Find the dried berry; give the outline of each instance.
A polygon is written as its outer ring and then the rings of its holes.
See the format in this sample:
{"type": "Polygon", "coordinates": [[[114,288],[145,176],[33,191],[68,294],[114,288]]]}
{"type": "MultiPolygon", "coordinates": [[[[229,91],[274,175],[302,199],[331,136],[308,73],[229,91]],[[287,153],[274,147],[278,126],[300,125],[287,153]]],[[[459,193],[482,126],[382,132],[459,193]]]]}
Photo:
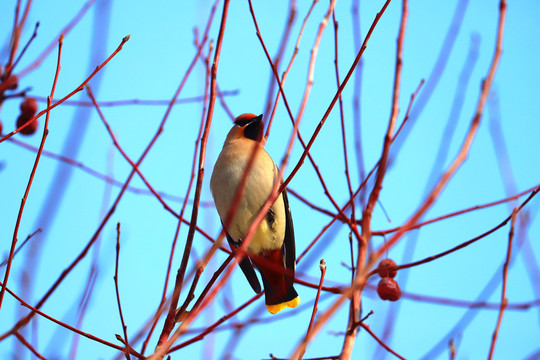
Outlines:
{"type": "Polygon", "coordinates": [[[397,301],[401,296],[401,291],[397,282],[393,279],[389,277],[385,277],[380,280],[378,285],[377,290],[379,296],[382,300],[397,301]]]}
{"type": "MultiPolygon", "coordinates": [[[[37,129],[38,125],[37,119],[24,128],[20,130],[20,133],[24,135],[31,135],[35,133],[37,129]]],[[[22,114],[17,118],[16,126],[18,128],[22,126],[29,121],[32,117],[24,116],[26,115],[22,114]]]]}
{"type": "Polygon", "coordinates": [[[393,260],[386,258],[388,259],[383,259],[379,264],[377,270],[381,278],[388,277],[394,278],[395,277],[397,273],[396,264],[393,260]]]}
{"type": "Polygon", "coordinates": [[[33,117],[36,113],[38,109],[37,101],[32,97],[27,97],[21,102],[20,106],[21,114],[25,115],[28,117],[33,117]]]}

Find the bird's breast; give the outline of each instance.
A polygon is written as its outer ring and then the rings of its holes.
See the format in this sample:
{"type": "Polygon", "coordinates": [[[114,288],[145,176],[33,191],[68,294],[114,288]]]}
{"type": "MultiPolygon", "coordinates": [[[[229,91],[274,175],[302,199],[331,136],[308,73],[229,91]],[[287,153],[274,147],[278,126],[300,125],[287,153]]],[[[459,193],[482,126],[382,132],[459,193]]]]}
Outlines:
{"type": "MultiPolygon", "coordinates": [[[[249,141],[233,141],[225,145],[216,162],[211,179],[211,188],[217,210],[228,233],[234,240],[239,241],[243,240],[251,224],[271,193],[275,182],[278,181],[279,171],[273,161],[261,145],[255,142],[249,141]],[[233,219],[227,224],[227,218],[229,211],[233,206],[235,195],[244,177],[246,177],[245,187],[238,203],[233,219]],[[251,154],[257,148],[256,157],[248,174],[246,176],[246,170],[251,154]]],[[[274,250],[282,247],[285,230],[285,210],[282,195],[280,195],[258,227],[248,247],[248,251],[258,254],[268,250],[274,250]]]]}

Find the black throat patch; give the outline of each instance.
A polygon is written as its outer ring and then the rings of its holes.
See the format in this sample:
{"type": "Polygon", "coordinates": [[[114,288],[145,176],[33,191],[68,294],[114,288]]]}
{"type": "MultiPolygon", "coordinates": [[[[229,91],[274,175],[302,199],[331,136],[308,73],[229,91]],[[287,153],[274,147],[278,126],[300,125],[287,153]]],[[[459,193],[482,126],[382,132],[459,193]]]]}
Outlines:
{"type": "Polygon", "coordinates": [[[262,121],[256,121],[249,123],[244,129],[244,136],[249,139],[256,141],[260,141],[262,137],[262,135],[261,137],[263,131],[262,126],[263,125],[262,121]]]}

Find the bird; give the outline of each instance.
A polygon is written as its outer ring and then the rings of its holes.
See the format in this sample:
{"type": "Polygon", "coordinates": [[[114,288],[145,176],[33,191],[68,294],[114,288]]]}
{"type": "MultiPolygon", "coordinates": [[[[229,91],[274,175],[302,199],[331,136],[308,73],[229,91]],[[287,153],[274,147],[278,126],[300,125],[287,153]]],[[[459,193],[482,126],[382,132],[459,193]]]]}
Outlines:
{"type": "MultiPolygon", "coordinates": [[[[216,208],[225,231],[227,239],[233,252],[241,246],[251,224],[269,197],[277,181],[281,181],[278,168],[264,148],[263,133],[264,128],[263,115],[256,116],[250,113],[244,113],[235,118],[233,127],[229,132],[213,169],[210,186],[216,208]],[[243,187],[240,198],[236,195],[241,183],[243,187]],[[229,215],[231,208],[235,208],[234,215],[229,215]],[[248,164],[252,156],[254,157],[249,168],[248,164]],[[227,217],[233,216],[230,221],[227,217]]],[[[259,225],[247,247],[245,256],[238,264],[254,291],[259,294],[262,290],[254,268],[259,269],[264,287],[266,308],[272,314],[276,314],[286,307],[295,308],[301,301],[294,287],[296,259],[293,223],[286,188],[279,195],[259,225]]]]}

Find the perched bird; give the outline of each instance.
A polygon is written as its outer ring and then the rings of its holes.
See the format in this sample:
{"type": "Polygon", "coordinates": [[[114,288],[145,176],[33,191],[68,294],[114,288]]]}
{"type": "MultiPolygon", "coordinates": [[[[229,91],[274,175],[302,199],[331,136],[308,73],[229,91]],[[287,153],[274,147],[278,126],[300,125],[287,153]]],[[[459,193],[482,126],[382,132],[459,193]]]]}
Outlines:
{"type": "MultiPolygon", "coordinates": [[[[214,167],[210,184],[216,208],[223,224],[230,246],[234,250],[240,246],[251,224],[270,195],[276,181],[280,181],[278,168],[264,148],[263,141],[264,124],[261,116],[247,113],[237,117],[232,128],[228,134],[221,152],[214,167]],[[233,203],[241,181],[245,182],[242,193],[237,204],[233,203]],[[231,220],[227,221],[229,214],[230,208],[237,208],[231,220]],[[246,170],[251,156],[255,156],[247,175],[246,170]]],[[[274,314],[286,307],[296,308],[300,301],[299,297],[293,286],[295,269],[295,245],[293,225],[286,190],[282,191],[258,227],[247,248],[246,255],[239,264],[254,291],[260,293],[261,287],[253,267],[254,264],[261,274],[265,291],[266,306],[269,312],[274,314]]]]}

